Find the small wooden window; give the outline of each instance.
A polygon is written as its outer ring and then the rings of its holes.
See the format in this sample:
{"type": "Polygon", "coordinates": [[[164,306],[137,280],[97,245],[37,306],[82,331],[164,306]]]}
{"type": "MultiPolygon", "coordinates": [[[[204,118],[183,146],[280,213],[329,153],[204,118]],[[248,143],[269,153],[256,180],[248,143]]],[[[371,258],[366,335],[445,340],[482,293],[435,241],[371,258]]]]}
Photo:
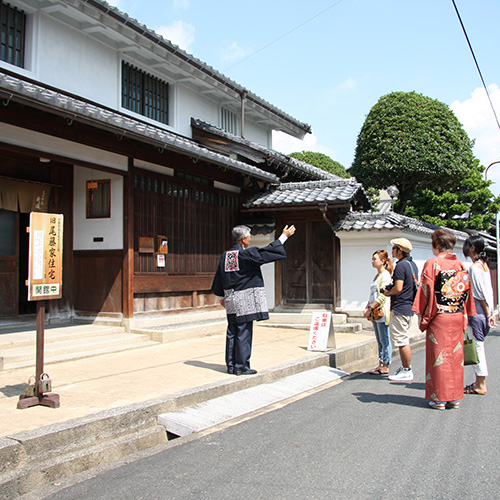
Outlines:
{"type": "Polygon", "coordinates": [[[233,112],[226,108],[221,108],[221,128],[227,132],[233,135],[238,135],[238,121],[236,113],[233,112]]]}
{"type": "Polygon", "coordinates": [[[24,12],[19,10],[11,5],[0,0],[0,24],[1,28],[0,49],[0,59],[6,62],[24,68],[25,38],[25,34],[26,16],[24,12]]]}
{"type": "Polygon", "coordinates": [[[123,61],[122,66],[122,106],[129,110],[168,125],[168,84],[160,79],[153,76],[123,61]]]}
{"type": "Polygon", "coordinates": [[[110,186],[111,182],[108,178],[107,180],[95,180],[87,181],[87,207],[86,214],[87,218],[110,218],[110,186]]]}

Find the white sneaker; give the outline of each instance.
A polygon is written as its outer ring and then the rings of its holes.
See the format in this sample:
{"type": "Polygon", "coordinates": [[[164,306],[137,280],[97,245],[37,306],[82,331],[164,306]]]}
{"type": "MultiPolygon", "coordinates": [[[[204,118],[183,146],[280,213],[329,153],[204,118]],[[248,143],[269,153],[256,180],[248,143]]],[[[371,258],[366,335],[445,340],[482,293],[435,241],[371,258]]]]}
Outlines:
{"type": "Polygon", "coordinates": [[[413,372],[411,367],[409,368],[400,367],[395,373],[395,374],[388,377],[389,380],[394,381],[412,381],[414,378],[413,372]]]}

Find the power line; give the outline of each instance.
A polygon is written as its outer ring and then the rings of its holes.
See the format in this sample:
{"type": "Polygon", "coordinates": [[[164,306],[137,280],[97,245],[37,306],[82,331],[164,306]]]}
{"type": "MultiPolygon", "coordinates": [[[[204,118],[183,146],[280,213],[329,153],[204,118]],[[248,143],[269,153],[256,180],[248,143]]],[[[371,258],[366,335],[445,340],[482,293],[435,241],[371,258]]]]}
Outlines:
{"type": "Polygon", "coordinates": [[[265,45],[259,49],[240,60],[227,68],[223,70],[224,73],[231,69],[237,65],[243,62],[264,50],[303,26],[313,20],[320,16],[332,8],[344,1],[345,0],[340,0],[326,8],[322,11],[303,22],[277,38],[265,45]]]}
{"type": "Polygon", "coordinates": [[[500,123],[493,105],[488,89],[486,85],[481,71],[466,30],[455,2],[455,0],[452,0],[455,10],[461,25],[462,29],[467,41],[477,69],[481,79],[483,86],[485,90],[492,110],[498,127],[500,130],[500,123]]]}

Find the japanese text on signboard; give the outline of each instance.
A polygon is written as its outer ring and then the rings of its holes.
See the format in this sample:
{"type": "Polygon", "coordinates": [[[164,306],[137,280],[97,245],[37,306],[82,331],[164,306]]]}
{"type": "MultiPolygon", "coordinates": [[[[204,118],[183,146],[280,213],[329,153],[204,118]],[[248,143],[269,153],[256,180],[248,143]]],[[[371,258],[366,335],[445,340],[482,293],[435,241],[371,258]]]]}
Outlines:
{"type": "Polygon", "coordinates": [[[29,275],[28,280],[28,300],[40,300],[62,298],[62,272],[63,240],[63,216],[58,214],[35,213],[31,212],[30,217],[29,275]]]}

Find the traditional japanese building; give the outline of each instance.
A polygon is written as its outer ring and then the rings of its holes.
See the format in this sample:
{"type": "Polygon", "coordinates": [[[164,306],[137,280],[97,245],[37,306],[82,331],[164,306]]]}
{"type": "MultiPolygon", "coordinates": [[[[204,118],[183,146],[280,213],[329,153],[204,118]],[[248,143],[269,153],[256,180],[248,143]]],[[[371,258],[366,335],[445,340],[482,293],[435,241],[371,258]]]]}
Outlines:
{"type": "Polygon", "coordinates": [[[102,0],[1,0],[0,93],[0,320],[34,313],[34,304],[28,301],[26,287],[29,213],[34,210],[64,215],[63,297],[49,303],[48,319],[112,317],[124,322],[139,315],[211,308],[217,304],[209,289],[219,255],[229,244],[230,228],[238,222],[249,223],[269,241],[283,222],[299,225],[298,235],[288,248],[291,254],[286,270],[278,266],[270,272],[275,303],[338,303],[339,247],[330,225],[345,211],[369,206],[362,187],[272,150],[272,131],[278,130],[300,139],[311,130],[309,125],[288,115],[102,0]],[[314,181],[311,197],[296,204],[281,198],[286,183],[293,199],[300,199],[308,181],[314,181]]]}

